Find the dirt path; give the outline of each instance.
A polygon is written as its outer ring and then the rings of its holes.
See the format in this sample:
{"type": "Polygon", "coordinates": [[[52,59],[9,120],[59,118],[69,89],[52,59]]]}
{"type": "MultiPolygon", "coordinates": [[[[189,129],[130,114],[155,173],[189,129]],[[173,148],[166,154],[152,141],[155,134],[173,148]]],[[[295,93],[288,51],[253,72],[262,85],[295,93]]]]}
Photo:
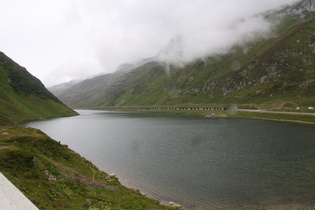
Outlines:
{"type": "Polygon", "coordinates": [[[95,175],[96,173],[91,166],[90,168],[93,172],[92,181],[96,181],[93,179],[95,179],[95,175]]]}

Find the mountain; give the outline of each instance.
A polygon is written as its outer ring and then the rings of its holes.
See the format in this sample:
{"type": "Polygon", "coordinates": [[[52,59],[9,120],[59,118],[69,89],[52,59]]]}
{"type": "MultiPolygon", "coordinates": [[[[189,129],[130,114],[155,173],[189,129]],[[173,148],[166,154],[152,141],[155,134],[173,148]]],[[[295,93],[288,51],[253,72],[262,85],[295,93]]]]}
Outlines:
{"type": "Polygon", "coordinates": [[[300,15],[301,18],[305,18],[305,12],[314,12],[315,10],[315,4],[314,0],[305,0],[298,2],[296,5],[286,10],[285,13],[288,15],[300,15]]]}
{"type": "Polygon", "coordinates": [[[0,52],[0,125],[11,125],[22,121],[53,117],[68,116],[76,115],[76,113],[61,102],[61,101],[45,88],[43,84],[37,78],[32,75],[23,67],[22,67],[4,54],[5,53],[0,52]]]}
{"type": "Polygon", "coordinates": [[[50,87],[49,86],[49,91],[54,92],[55,95],[58,95],[62,93],[66,90],[81,82],[81,80],[79,81],[73,81],[67,82],[60,84],[50,87]]]}
{"type": "MultiPolygon", "coordinates": [[[[57,97],[72,108],[102,108],[110,106],[178,106],[219,103],[224,104],[234,103],[239,104],[257,104],[262,107],[271,108],[280,107],[284,105],[293,106],[315,106],[315,31],[314,0],[303,0],[292,6],[268,13],[264,16],[270,21],[278,23],[273,32],[272,36],[257,39],[244,45],[235,45],[227,53],[214,55],[191,62],[182,67],[153,60],[129,71],[110,74],[83,81],[66,90],[62,93],[56,93],[57,97]]],[[[180,47],[181,41],[179,37],[170,41],[169,45],[158,54],[156,58],[181,52],[180,47]]]]}

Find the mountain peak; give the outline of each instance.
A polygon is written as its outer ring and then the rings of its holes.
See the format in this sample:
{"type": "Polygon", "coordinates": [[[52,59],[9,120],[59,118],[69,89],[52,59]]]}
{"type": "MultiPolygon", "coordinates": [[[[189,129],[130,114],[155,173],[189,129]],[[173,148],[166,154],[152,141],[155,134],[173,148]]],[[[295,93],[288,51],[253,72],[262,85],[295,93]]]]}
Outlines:
{"type": "Polygon", "coordinates": [[[315,0],[301,0],[294,4],[285,8],[284,10],[280,11],[281,12],[277,14],[281,16],[279,17],[287,16],[298,15],[302,18],[304,18],[304,13],[307,12],[314,12],[315,10],[315,0]]]}
{"type": "Polygon", "coordinates": [[[180,36],[174,36],[163,49],[161,49],[155,58],[159,61],[177,61],[179,62],[183,60],[183,38],[180,36]]]}
{"type": "Polygon", "coordinates": [[[305,11],[311,11],[309,12],[314,11],[315,11],[315,0],[303,0],[301,3],[301,9],[305,11]]]}

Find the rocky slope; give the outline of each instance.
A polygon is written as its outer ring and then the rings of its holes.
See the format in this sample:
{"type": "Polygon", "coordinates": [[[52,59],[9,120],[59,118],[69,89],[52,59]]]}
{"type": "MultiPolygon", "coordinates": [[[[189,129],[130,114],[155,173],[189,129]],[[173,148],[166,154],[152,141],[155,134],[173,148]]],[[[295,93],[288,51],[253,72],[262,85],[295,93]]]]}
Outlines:
{"type": "Polygon", "coordinates": [[[169,66],[162,62],[152,61],[130,71],[124,72],[119,71],[112,74],[105,75],[84,81],[56,95],[66,104],[74,108],[100,108],[110,106],[151,106],[205,104],[219,103],[226,104],[232,103],[243,104],[255,103],[268,107],[277,107],[287,103],[296,106],[315,106],[315,33],[314,0],[303,0],[292,6],[266,15],[267,19],[278,23],[274,30],[273,35],[268,38],[261,38],[242,46],[235,45],[228,53],[214,55],[189,63],[183,67],[169,66]]]}

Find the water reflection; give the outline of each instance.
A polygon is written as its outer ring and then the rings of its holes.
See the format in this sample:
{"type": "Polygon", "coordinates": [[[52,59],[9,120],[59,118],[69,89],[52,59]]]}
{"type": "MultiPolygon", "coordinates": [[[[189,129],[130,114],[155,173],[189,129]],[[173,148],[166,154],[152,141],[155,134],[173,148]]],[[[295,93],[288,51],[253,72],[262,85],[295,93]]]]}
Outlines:
{"type": "Polygon", "coordinates": [[[227,209],[242,208],[254,209],[261,208],[268,208],[272,206],[301,204],[305,207],[310,207],[314,204],[315,186],[315,130],[313,126],[267,121],[232,119],[208,119],[192,117],[165,116],[135,113],[92,111],[80,111],[82,115],[77,117],[56,119],[29,123],[28,125],[41,129],[55,139],[69,145],[73,149],[92,161],[107,173],[115,172],[123,183],[127,183],[131,186],[159,199],[170,200],[181,204],[188,208],[207,209],[211,207],[227,209]]]}

